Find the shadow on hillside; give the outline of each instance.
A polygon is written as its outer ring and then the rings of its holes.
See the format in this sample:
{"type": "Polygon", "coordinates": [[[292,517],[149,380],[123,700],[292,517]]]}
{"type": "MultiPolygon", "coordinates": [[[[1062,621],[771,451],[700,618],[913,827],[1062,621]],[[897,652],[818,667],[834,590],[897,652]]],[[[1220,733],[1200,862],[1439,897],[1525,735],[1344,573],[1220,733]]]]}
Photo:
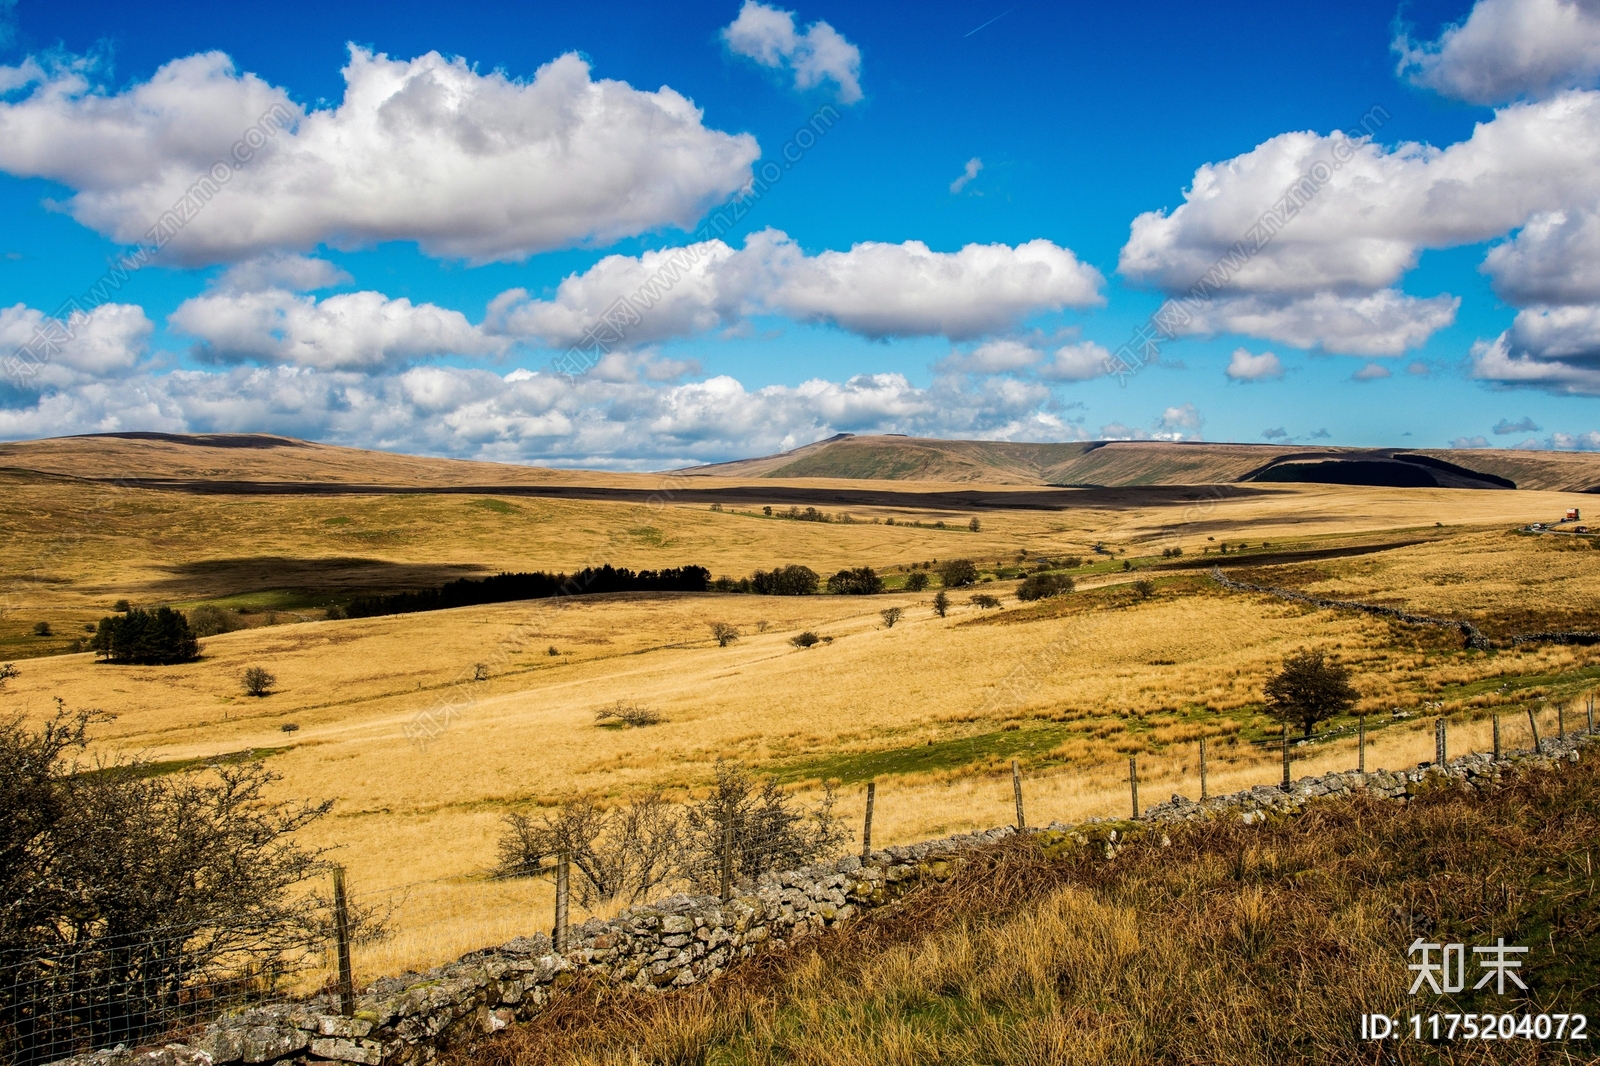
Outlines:
{"type": "Polygon", "coordinates": [[[171,576],[154,584],[153,590],[170,599],[222,598],[272,590],[290,589],[325,595],[387,593],[431,588],[459,578],[485,576],[492,569],[474,564],[399,563],[380,559],[357,557],[308,557],[252,556],[177,563],[164,568],[171,576]]]}

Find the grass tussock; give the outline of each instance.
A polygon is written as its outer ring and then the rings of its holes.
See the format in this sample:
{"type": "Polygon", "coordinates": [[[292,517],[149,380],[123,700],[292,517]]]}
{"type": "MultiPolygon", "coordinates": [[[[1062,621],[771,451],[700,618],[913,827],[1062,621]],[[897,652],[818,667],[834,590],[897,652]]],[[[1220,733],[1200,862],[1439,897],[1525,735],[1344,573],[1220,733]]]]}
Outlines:
{"type": "Polygon", "coordinates": [[[1251,828],[1230,821],[1205,824],[1143,833],[1115,857],[1044,834],[1010,842],[972,860],[952,883],[838,931],[747,962],[728,978],[689,992],[656,997],[587,986],[526,1027],[458,1053],[452,1066],[657,1063],[756,1064],[1199,1063],[1489,1062],[1586,1061],[1589,1045],[1475,1044],[1361,1043],[1358,1016],[1375,1012],[1599,1012],[1600,906],[1595,900],[1594,842],[1600,834],[1600,765],[1589,763],[1520,777],[1489,796],[1441,789],[1404,806],[1364,799],[1317,805],[1300,817],[1251,828]],[[1405,947],[1419,933],[1433,940],[1527,945],[1526,994],[1409,997],[1405,947]]]}

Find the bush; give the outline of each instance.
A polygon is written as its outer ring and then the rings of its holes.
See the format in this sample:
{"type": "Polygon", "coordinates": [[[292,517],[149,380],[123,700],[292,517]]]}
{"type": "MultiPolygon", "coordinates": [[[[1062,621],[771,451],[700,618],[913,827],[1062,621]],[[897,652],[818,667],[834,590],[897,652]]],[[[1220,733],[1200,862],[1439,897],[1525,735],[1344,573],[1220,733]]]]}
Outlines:
{"type": "Polygon", "coordinates": [[[131,608],[122,615],[103,618],[90,645],[91,649],[108,661],[121,664],[164,665],[191,661],[198,656],[198,642],[183,614],[164,606],[152,612],[131,608]]]}
{"type": "Polygon", "coordinates": [[[827,584],[828,591],[832,594],[865,595],[877,594],[883,591],[883,581],[871,567],[860,567],[853,569],[841,570],[829,578],[827,584]]]}
{"type": "Polygon", "coordinates": [[[596,724],[603,724],[614,720],[627,727],[644,727],[661,723],[664,719],[659,712],[639,704],[627,704],[619,700],[614,707],[603,709],[596,713],[596,724]]]}
{"type": "Polygon", "coordinates": [[[1141,579],[1133,582],[1133,590],[1136,596],[1141,600],[1148,599],[1155,593],[1155,586],[1154,582],[1147,579],[1141,579]]]}
{"type": "Polygon", "coordinates": [[[269,694],[276,681],[275,677],[262,667],[254,666],[245,670],[242,678],[244,690],[247,695],[254,697],[263,697],[269,694]]]}
{"type": "Polygon", "coordinates": [[[892,628],[900,619],[903,613],[903,609],[899,607],[892,607],[880,611],[880,615],[884,622],[885,628],[892,628]]]}
{"type": "Polygon", "coordinates": [[[941,589],[936,594],[932,603],[933,609],[938,617],[942,618],[946,617],[949,606],[949,598],[945,590],[941,589]]]}
{"type": "Polygon", "coordinates": [[[46,1062],[73,1048],[146,1043],[165,1034],[191,1003],[198,1005],[221,972],[278,972],[302,959],[320,918],[301,883],[321,869],[319,854],[295,844],[299,831],[326,813],[331,804],[299,805],[270,799],[278,779],[259,762],[214,765],[194,772],[156,773],[148,763],[113,761],[85,767],[73,754],[83,749],[94,714],[59,712],[35,732],[17,719],[0,722],[0,789],[6,815],[0,819],[0,956],[7,964],[0,990],[5,1060],[16,1063],[46,1062]]]}
{"type": "Polygon", "coordinates": [[[342,620],[348,618],[348,613],[344,607],[337,604],[333,604],[326,608],[324,616],[325,620],[342,620]]]}
{"type": "Polygon", "coordinates": [[[1000,599],[992,595],[986,594],[977,594],[970,598],[969,603],[982,609],[987,609],[998,608],[1002,605],[1000,599]]]}
{"type": "Polygon", "coordinates": [[[819,643],[821,639],[817,634],[811,631],[805,631],[790,638],[790,643],[794,646],[801,649],[807,649],[819,643]]]}
{"type": "Polygon", "coordinates": [[[578,797],[536,820],[514,812],[504,817],[496,874],[504,878],[539,874],[544,860],[565,851],[577,873],[573,887],[581,905],[620,899],[629,904],[642,902],[677,874],[682,838],[682,815],[668,804],[661,792],[649,792],[633,798],[627,805],[606,812],[591,796],[578,797]]]}
{"type": "Polygon", "coordinates": [[[1299,725],[1309,738],[1316,724],[1347,711],[1360,696],[1350,683],[1348,670],[1338,663],[1327,661],[1323,652],[1318,650],[1313,652],[1301,651],[1285,660],[1282,670],[1266,683],[1265,692],[1268,713],[1278,720],[1299,725]]]}
{"type": "Polygon", "coordinates": [[[243,627],[237,612],[206,604],[192,609],[187,615],[190,627],[196,636],[202,638],[236,630],[243,627]]]}
{"type": "Polygon", "coordinates": [[[279,727],[281,731],[285,733],[293,733],[298,731],[300,727],[295,723],[286,723],[279,727]]]}
{"type": "Polygon", "coordinates": [[[753,592],[762,595],[810,595],[817,593],[820,582],[818,575],[809,568],[802,565],[788,565],[769,571],[757,570],[750,579],[753,592]]]}
{"type": "Polygon", "coordinates": [[[487,681],[490,677],[490,669],[487,663],[478,662],[474,664],[474,669],[473,680],[477,682],[487,681]]]}
{"type": "Polygon", "coordinates": [[[711,632],[719,647],[725,647],[739,639],[739,630],[734,626],[724,622],[711,623],[711,632]]]}
{"type": "Polygon", "coordinates": [[[920,571],[914,571],[907,576],[904,586],[905,590],[911,592],[920,592],[925,590],[929,583],[929,577],[927,573],[920,571]]]}
{"type": "Polygon", "coordinates": [[[978,579],[978,572],[974,563],[967,559],[948,560],[938,568],[942,582],[946,588],[959,588],[969,586],[976,583],[978,579]]]}
{"type": "Polygon", "coordinates": [[[831,785],[825,783],[823,801],[809,811],[800,807],[770,778],[758,785],[744,768],[718,761],[713,791],[705,800],[687,807],[684,813],[682,843],[677,862],[679,876],[704,892],[718,890],[724,844],[729,828],[733,829],[732,879],[736,883],[751,881],[770,871],[798,869],[826,857],[850,836],[833,811],[835,799],[831,785]]]}
{"type": "Polygon", "coordinates": [[[968,529],[972,532],[976,533],[981,531],[981,523],[978,517],[973,517],[968,524],[968,529]]]}
{"type": "Polygon", "coordinates": [[[32,631],[33,635],[41,637],[47,637],[53,635],[53,631],[51,625],[45,621],[41,621],[32,626],[32,631]]]}
{"type": "Polygon", "coordinates": [[[1083,561],[1081,557],[1075,556],[1069,556],[1061,560],[1060,564],[1061,568],[1068,569],[1076,569],[1083,566],[1083,561]]]}
{"type": "Polygon", "coordinates": [[[131,607],[130,602],[126,599],[119,599],[113,603],[112,610],[117,613],[125,613],[129,611],[131,607]]]}
{"type": "Polygon", "coordinates": [[[1020,601],[1030,602],[1074,591],[1075,585],[1073,579],[1065,575],[1049,573],[1036,573],[1024,578],[1016,590],[1016,596],[1020,601]]]}

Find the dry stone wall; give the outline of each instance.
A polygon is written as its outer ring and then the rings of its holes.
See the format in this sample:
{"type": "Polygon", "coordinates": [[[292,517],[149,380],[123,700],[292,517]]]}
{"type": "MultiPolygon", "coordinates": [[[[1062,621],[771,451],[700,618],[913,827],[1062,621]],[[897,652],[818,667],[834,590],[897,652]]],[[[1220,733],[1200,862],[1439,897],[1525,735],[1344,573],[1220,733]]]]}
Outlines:
{"type": "MultiPolygon", "coordinates": [[[[896,847],[764,877],[724,904],[715,896],[673,896],[623,911],[611,920],[593,919],[570,931],[571,949],[558,955],[545,934],[523,937],[431,970],[378,979],[358,997],[352,1017],[341,1016],[330,996],[248,1010],[214,1021],[192,1044],[137,1051],[120,1048],[70,1059],[70,1066],[225,1066],[229,1064],[423,1066],[451,1047],[529,1019],[582,976],[645,990],[682,988],[715,978],[737,960],[818,934],[923,885],[946,881],[960,865],[963,852],[1001,842],[1017,832],[1010,826],[913,845],[896,847]]],[[[1548,768],[1563,760],[1576,761],[1591,738],[1577,734],[1542,741],[1539,751],[1515,752],[1498,761],[1486,754],[1466,755],[1442,767],[1425,765],[1412,770],[1338,773],[1300,779],[1289,789],[1259,787],[1197,803],[1177,795],[1144,811],[1139,821],[1097,818],[1073,827],[1056,822],[1038,831],[1045,846],[1097,846],[1114,856],[1131,830],[1206,817],[1238,817],[1248,824],[1295,812],[1317,798],[1362,792],[1403,801],[1429,785],[1492,786],[1514,762],[1548,768]]]]}

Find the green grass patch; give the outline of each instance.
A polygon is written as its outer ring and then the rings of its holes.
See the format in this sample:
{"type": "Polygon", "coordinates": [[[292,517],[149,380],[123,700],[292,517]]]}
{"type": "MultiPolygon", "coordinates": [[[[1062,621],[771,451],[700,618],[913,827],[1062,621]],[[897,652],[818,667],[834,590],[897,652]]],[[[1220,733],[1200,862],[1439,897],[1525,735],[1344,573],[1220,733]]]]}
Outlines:
{"type": "Polygon", "coordinates": [[[472,500],[469,505],[499,514],[515,514],[521,509],[506,501],[490,498],[472,500]]]}
{"type": "Polygon", "coordinates": [[[331,595],[327,592],[304,589],[270,589],[237,594],[220,598],[182,602],[172,605],[178,610],[189,610],[202,605],[209,605],[230,610],[242,610],[247,613],[278,610],[287,611],[321,609],[346,602],[348,597],[341,598],[331,595]]]}
{"type": "Polygon", "coordinates": [[[999,730],[958,738],[871,752],[806,757],[775,767],[774,776],[782,783],[832,779],[846,784],[862,782],[881,777],[956,770],[997,759],[1026,758],[1038,766],[1044,756],[1070,736],[1084,731],[1077,725],[1049,724],[1029,726],[1012,730],[999,730]]]}
{"type": "MultiPolygon", "coordinates": [[[[216,755],[186,759],[142,762],[131,765],[135,777],[148,778],[201,770],[214,765],[236,765],[241,763],[259,761],[292,749],[286,747],[277,747],[248,749],[216,755]]],[[[117,772],[117,767],[86,770],[80,776],[91,777],[106,773],[117,772]]]]}

